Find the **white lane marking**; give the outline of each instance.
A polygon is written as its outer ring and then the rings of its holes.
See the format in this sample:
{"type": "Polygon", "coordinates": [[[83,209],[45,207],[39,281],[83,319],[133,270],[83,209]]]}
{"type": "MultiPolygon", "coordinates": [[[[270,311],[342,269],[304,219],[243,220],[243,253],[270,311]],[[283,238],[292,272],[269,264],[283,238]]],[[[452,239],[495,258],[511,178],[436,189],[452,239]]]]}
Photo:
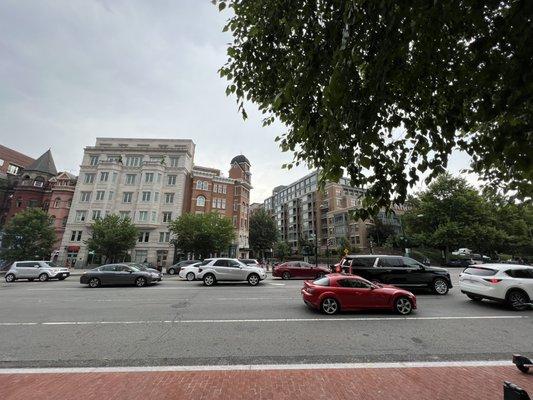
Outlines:
{"type": "Polygon", "coordinates": [[[478,320],[511,319],[527,319],[527,316],[517,316],[504,315],[500,316],[459,316],[437,317],[365,317],[329,318],[325,317],[321,318],[282,318],[260,319],[208,319],[202,320],[198,319],[186,320],[150,320],[128,321],[67,321],[45,322],[1,322],[0,326],[14,326],[37,325],[43,326],[66,325],[104,325],[151,324],[194,324],[217,323],[259,323],[282,322],[290,323],[293,322],[326,322],[337,321],[341,322],[366,321],[415,321],[438,320],[478,320]]]}
{"type": "Polygon", "coordinates": [[[286,286],[286,284],[282,283],[269,283],[271,282],[267,283],[268,284],[274,286],[286,286]]]}
{"type": "Polygon", "coordinates": [[[307,364],[267,364],[245,365],[221,365],[165,366],[131,367],[91,367],[55,368],[10,368],[0,369],[0,374],[31,374],[56,373],[60,374],[73,373],[106,373],[141,372],[179,372],[202,371],[244,371],[281,370],[312,370],[335,369],[373,369],[426,368],[458,367],[462,368],[467,367],[504,367],[513,366],[512,362],[508,360],[489,360],[487,361],[444,361],[410,362],[370,363],[339,363],[307,364]]]}

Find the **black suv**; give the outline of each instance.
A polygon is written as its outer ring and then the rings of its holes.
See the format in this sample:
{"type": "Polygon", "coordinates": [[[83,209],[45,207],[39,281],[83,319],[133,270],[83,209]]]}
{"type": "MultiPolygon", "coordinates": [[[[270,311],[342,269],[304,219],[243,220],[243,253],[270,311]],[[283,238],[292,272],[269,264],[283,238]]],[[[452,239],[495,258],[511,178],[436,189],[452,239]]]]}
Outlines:
{"type": "Polygon", "coordinates": [[[358,275],[372,282],[388,284],[409,288],[425,287],[431,289],[435,294],[443,295],[447,293],[452,286],[450,275],[446,269],[437,267],[426,266],[413,259],[408,257],[384,255],[347,255],[342,259],[340,264],[342,272],[358,275]]]}

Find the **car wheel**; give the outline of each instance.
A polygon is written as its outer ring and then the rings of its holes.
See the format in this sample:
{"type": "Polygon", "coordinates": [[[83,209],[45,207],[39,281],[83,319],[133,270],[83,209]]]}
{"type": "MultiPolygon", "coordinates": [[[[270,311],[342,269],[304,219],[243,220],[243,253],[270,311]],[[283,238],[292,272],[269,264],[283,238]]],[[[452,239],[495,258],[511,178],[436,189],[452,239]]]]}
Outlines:
{"type": "Polygon", "coordinates": [[[413,308],[412,303],[410,299],[406,297],[399,297],[395,302],[395,311],[399,314],[403,315],[407,315],[411,313],[413,308]]]}
{"type": "Polygon", "coordinates": [[[187,272],[186,279],[188,281],[194,281],[195,279],[195,274],[193,272],[189,272],[188,274],[187,272]]]}
{"type": "Polygon", "coordinates": [[[321,308],[323,312],[329,315],[333,315],[339,311],[339,304],[337,300],[333,298],[327,298],[322,301],[321,308]]]}
{"type": "Polygon", "coordinates": [[[43,274],[40,274],[38,278],[40,280],[38,281],[44,282],[48,280],[49,278],[47,274],[45,273],[41,273],[43,274]]]}
{"type": "Polygon", "coordinates": [[[138,277],[135,281],[135,285],[138,287],[142,287],[146,286],[147,282],[146,278],[142,277],[138,277]]]}
{"type": "Polygon", "coordinates": [[[468,298],[469,298],[474,301],[482,301],[483,298],[480,296],[475,295],[471,294],[466,294],[468,298]]]}
{"type": "Polygon", "coordinates": [[[101,284],[100,280],[97,278],[91,278],[88,283],[89,287],[92,288],[96,288],[100,286],[101,284]]]}
{"type": "Polygon", "coordinates": [[[290,279],[291,276],[289,272],[287,271],[282,274],[282,279],[286,280],[290,279]]]}
{"type": "Polygon", "coordinates": [[[176,273],[175,269],[171,268],[167,270],[167,273],[170,275],[174,275],[176,273]]]}
{"type": "Polygon", "coordinates": [[[10,273],[5,276],[5,281],[8,282],[14,282],[15,280],[15,275],[11,273],[10,273]]]}
{"type": "Polygon", "coordinates": [[[66,279],[66,277],[62,276],[57,279],[61,281],[66,279]]]}
{"type": "Polygon", "coordinates": [[[449,286],[447,281],[439,278],[440,279],[435,279],[433,282],[433,287],[432,285],[433,292],[439,295],[443,295],[447,294],[449,290],[449,286]]]}
{"type": "Polygon", "coordinates": [[[520,290],[511,290],[507,295],[507,302],[508,304],[513,310],[518,311],[522,311],[526,309],[527,307],[527,303],[529,303],[529,299],[527,295],[527,294],[520,290]]]}
{"type": "Polygon", "coordinates": [[[252,286],[256,286],[260,281],[260,279],[258,275],[254,273],[252,274],[250,274],[247,279],[248,283],[252,286]]]}
{"type": "Polygon", "coordinates": [[[207,286],[211,286],[215,284],[216,283],[216,279],[214,275],[212,274],[206,274],[203,278],[204,285],[207,286]]]}

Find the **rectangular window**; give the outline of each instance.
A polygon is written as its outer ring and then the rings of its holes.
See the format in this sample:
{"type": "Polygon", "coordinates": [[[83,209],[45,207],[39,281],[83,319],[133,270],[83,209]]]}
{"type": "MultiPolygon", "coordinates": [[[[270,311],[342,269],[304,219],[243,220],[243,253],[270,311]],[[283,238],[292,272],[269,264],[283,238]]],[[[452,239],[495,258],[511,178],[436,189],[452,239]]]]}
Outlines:
{"type": "Polygon", "coordinates": [[[93,173],[86,173],[84,177],[84,183],[86,184],[90,184],[94,183],[95,174],[93,173]]]}
{"type": "Polygon", "coordinates": [[[221,207],[222,209],[226,209],[226,199],[221,199],[221,207]]]}
{"type": "Polygon", "coordinates": [[[115,172],[113,172],[112,175],[112,181],[114,184],[117,180],[118,174],[115,172]]]}
{"type": "Polygon", "coordinates": [[[14,175],[17,175],[21,168],[13,164],[9,164],[8,167],[7,172],[14,175]]]}
{"type": "Polygon", "coordinates": [[[148,219],[148,212],[146,211],[139,211],[139,213],[138,220],[141,221],[146,222],[148,219]]]}
{"type": "Polygon", "coordinates": [[[161,183],[162,175],[163,174],[159,173],[157,175],[157,183],[161,183]]]}
{"type": "Polygon", "coordinates": [[[84,222],[86,219],[86,211],[82,211],[78,210],[79,211],[76,211],[75,221],[78,222],[84,222]]]}
{"type": "Polygon", "coordinates": [[[167,185],[170,186],[175,186],[176,184],[176,180],[177,176],[175,175],[168,175],[167,178],[167,185]]]}
{"type": "Polygon", "coordinates": [[[213,192],[215,192],[215,194],[218,190],[218,184],[213,184],[213,192]]]}
{"type": "Polygon", "coordinates": [[[149,232],[141,232],[138,238],[138,242],[149,242],[149,232]]]}
{"type": "Polygon", "coordinates": [[[179,163],[179,157],[170,157],[170,166],[173,167],[178,167],[179,163]]]}
{"type": "Polygon", "coordinates": [[[96,220],[101,218],[101,211],[99,210],[93,210],[92,213],[92,220],[96,220]]]}
{"type": "Polygon", "coordinates": [[[125,184],[128,185],[134,185],[136,180],[136,174],[126,174],[125,179],[125,184]]]}
{"type": "Polygon", "coordinates": [[[213,199],[212,202],[212,208],[217,208],[217,199],[213,199]]]}
{"type": "Polygon", "coordinates": [[[238,211],[238,203],[234,203],[233,210],[234,211],[238,211]]]}
{"type": "Polygon", "coordinates": [[[96,192],[96,200],[99,201],[103,201],[105,197],[105,191],[102,191],[100,190],[96,192]]]}
{"type": "Polygon", "coordinates": [[[126,166],[135,167],[137,167],[141,165],[142,158],[139,156],[127,156],[126,159],[126,166]]]}
{"type": "Polygon", "coordinates": [[[108,159],[106,159],[110,162],[118,162],[120,159],[120,155],[108,155],[108,159]]]}
{"type": "Polygon", "coordinates": [[[90,164],[91,166],[95,166],[98,165],[99,160],[99,156],[90,156],[90,164]]]}
{"type": "Polygon", "coordinates": [[[119,214],[122,219],[130,218],[130,211],[120,211],[119,214]]]}
{"type": "Polygon", "coordinates": [[[143,191],[142,194],[142,202],[149,202],[151,198],[151,192],[147,191],[143,191]]]}
{"type": "Polygon", "coordinates": [[[100,182],[107,182],[109,178],[109,172],[101,172],[100,175],[100,182]]]}
{"type": "Polygon", "coordinates": [[[89,202],[91,197],[91,192],[81,192],[80,197],[80,201],[83,202],[89,202]]]}
{"type": "Polygon", "coordinates": [[[202,190],[203,186],[203,182],[201,181],[197,181],[196,184],[196,189],[198,190],[202,190]]]}
{"type": "Polygon", "coordinates": [[[227,194],[227,187],[228,186],[224,185],[222,187],[222,192],[223,194],[227,194]]]}
{"type": "Polygon", "coordinates": [[[162,243],[168,243],[170,240],[170,232],[160,232],[159,235],[159,242],[162,243]]]}
{"type": "Polygon", "coordinates": [[[159,192],[154,192],[154,202],[156,202],[156,204],[159,200],[159,192]]]}
{"type": "Polygon", "coordinates": [[[153,183],[154,179],[154,173],[145,173],[145,183],[153,183]]]}
{"type": "Polygon", "coordinates": [[[174,201],[174,193],[165,193],[165,203],[168,204],[172,204],[174,201]]]}
{"type": "Polygon", "coordinates": [[[132,201],[133,193],[131,192],[124,192],[123,195],[123,203],[131,203],[132,201]]]}
{"type": "Polygon", "coordinates": [[[81,241],[82,235],[82,231],[72,231],[70,241],[73,242],[77,242],[81,241]]]}
{"type": "Polygon", "coordinates": [[[172,212],[163,212],[163,222],[171,222],[172,218],[172,212]]]}
{"type": "Polygon", "coordinates": [[[157,213],[156,211],[152,211],[151,214],[151,222],[156,222],[157,220],[157,213]]]}
{"type": "Polygon", "coordinates": [[[108,200],[110,201],[112,200],[114,195],[114,191],[109,191],[108,200]]]}

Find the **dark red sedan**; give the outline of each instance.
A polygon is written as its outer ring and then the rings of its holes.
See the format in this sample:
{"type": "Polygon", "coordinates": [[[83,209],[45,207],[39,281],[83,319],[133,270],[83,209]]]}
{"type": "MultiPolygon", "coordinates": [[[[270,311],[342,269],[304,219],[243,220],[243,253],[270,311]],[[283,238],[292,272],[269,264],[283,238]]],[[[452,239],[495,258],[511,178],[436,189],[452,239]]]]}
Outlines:
{"type": "Polygon", "coordinates": [[[416,309],[416,297],[410,292],[390,285],[374,284],[356,275],[331,274],[313,281],[305,281],[304,286],[301,290],[304,302],[309,306],[322,311],[327,314],[334,314],[341,310],[387,309],[403,315],[410,314],[412,310],[416,309]]]}
{"type": "Polygon", "coordinates": [[[284,279],[289,279],[293,278],[302,279],[315,279],[325,275],[331,272],[330,270],[322,267],[317,267],[309,263],[300,261],[293,261],[289,262],[283,263],[274,267],[272,274],[273,277],[280,277],[284,279]]]}

